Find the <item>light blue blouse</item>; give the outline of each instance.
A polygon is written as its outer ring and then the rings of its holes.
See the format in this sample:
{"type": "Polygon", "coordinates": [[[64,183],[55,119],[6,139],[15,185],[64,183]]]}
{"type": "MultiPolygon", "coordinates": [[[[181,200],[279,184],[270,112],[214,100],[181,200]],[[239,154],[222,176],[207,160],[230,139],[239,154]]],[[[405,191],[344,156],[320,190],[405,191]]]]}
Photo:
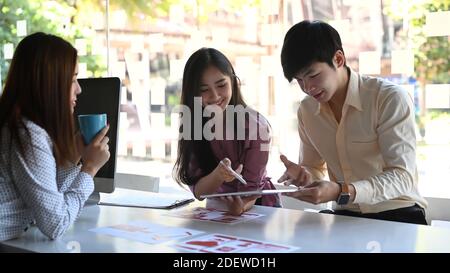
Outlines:
{"type": "Polygon", "coordinates": [[[9,130],[5,128],[1,129],[0,158],[0,241],[11,239],[20,236],[33,221],[48,238],[54,239],[62,235],[75,220],[80,213],[85,202],[93,191],[94,186],[92,177],[88,174],[80,171],[80,167],[74,165],[67,168],[58,167],[53,153],[53,145],[51,139],[45,130],[32,122],[25,120],[25,124],[29,130],[30,137],[21,131],[21,138],[29,142],[32,149],[25,150],[25,158],[20,154],[16,143],[11,143],[9,130]]]}

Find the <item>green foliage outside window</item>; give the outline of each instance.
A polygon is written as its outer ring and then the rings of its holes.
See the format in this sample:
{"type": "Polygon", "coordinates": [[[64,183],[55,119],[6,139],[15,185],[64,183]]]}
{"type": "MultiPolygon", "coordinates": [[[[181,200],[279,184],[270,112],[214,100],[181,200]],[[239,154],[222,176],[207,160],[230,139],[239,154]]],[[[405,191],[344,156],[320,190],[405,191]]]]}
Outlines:
{"type": "MultiPolygon", "coordinates": [[[[69,3],[72,1],[56,1],[34,0],[0,0],[0,36],[0,40],[1,52],[3,52],[3,44],[12,43],[16,47],[19,42],[23,37],[17,37],[17,31],[16,22],[20,20],[26,20],[27,34],[38,32],[44,32],[60,36],[74,44],[75,39],[86,39],[88,47],[86,52],[90,53],[92,40],[96,32],[90,28],[76,23],[77,16],[82,16],[74,5],[69,3]]],[[[101,56],[91,56],[80,56],[78,61],[86,63],[89,76],[101,76],[106,70],[105,58],[101,56]]],[[[4,83],[9,66],[11,60],[5,60],[3,53],[0,56],[0,66],[2,83],[4,83]]]]}
{"type": "Polygon", "coordinates": [[[415,77],[423,84],[435,83],[433,84],[443,83],[445,84],[450,83],[450,65],[448,60],[450,52],[448,36],[434,37],[427,37],[424,31],[424,27],[426,23],[426,14],[431,12],[442,11],[450,11],[450,0],[433,0],[421,1],[399,0],[389,0],[385,2],[385,13],[395,21],[400,21],[404,20],[406,15],[409,19],[408,24],[408,31],[403,33],[406,46],[410,46],[414,49],[415,63],[415,77]]]}

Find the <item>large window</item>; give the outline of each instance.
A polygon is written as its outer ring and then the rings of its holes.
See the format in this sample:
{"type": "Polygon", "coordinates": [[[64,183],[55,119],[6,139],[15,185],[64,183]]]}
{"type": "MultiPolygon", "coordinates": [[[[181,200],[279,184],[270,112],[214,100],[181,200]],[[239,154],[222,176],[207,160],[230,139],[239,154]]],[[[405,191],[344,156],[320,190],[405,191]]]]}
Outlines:
{"type": "Polygon", "coordinates": [[[80,77],[116,76],[122,79],[121,120],[118,167],[120,171],[161,177],[161,186],[178,187],[171,177],[177,142],[177,115],[172,111],[180,100],[182,70],[187,57],[194,51],[202,46],[215,47],[222,51],[231,59],[242,82],[242,92],[247,103],[268,117],[273,128],[274,138],[268,170],[275,181],[285,169],[278,159],[279,151],[293,160],[298,157],[299,145],[296,118],[296,110],[303,95],[298,86],[284,79],[279,59],[283,35],[292,24],[304,19],[319,19],[329,22],[340,32],[349,64],[353,69],[362,73],[384,77],[404,86],[415,100],[417,132],[417,160],[420,178],[420,191],[426,196],[450,198],[450,162],[447,158],[450,153],[450,119],[449,32],[449,2],[444,0],[415,1],[393,0],[325,0],[319,1],[303,0],[179,1],[123,1],[119,0],[101,1],[86,1],[0,0],[0,78],[3,84],[13,50],[22,36],[35,31],[51,32],[69,39],[80,51],[80,77]]]}

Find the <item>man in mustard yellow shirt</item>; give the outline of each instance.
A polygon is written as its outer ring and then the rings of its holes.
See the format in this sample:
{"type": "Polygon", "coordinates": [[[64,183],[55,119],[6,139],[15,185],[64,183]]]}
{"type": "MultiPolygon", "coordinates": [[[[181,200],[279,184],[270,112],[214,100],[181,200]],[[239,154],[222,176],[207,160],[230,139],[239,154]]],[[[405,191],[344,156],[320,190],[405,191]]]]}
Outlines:
{"type": "Polygon", "coordinates": [[[278,181],[299,186],[299,192],[285,194],[300,200],[316,204],[332,201],[336,201],[335,211],[327,211],[336,214],[420,224],[426,224],[425,215],[426,201],[418,192],[418,178],[416,166],[414,114],[412,98],[399,86],[380,78],[362,76],[350,69],[346,64],[346,59],[338,32],[328,24],[318,21],[302,21],[291,28],[286,34],[281,54],[281,61],[285,77],[290,81],[296,80],[302,89],[308,96],[302,101],[298,110],[298,121],[301,144],[299,163],[295,164],[282,155],[281,159],[286,167],[286,172],[278,181]],[[330,181],[324,180],[327,173],[330,181]]]}

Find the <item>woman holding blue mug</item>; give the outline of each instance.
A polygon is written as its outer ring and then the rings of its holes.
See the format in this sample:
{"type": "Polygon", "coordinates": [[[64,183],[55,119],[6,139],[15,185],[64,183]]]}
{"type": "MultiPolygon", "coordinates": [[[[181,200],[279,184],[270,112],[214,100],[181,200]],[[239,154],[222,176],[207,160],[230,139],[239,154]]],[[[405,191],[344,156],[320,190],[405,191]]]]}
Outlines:
{"type": "Polygon", "coordinates": [[[93,178],[97,172],[110,158],[107,133],[109,127],[104,128],[89,145],[85,146],[79,134],[75,134],[75,130],[73,114],[77,96],[81,91],[77,78],[77,51],[71,44],[57,36],[41,33],[35,33],[26,37],[18,44],[13,57],[0,101],[0,241],[19,237],[33,221],[45,235],[52,239],[59,237],[70,227],[80,213],[85,202],[93,191],[94,187],[93,178]],[[79,164],[81,158],[83,165],[79,164]]]}

